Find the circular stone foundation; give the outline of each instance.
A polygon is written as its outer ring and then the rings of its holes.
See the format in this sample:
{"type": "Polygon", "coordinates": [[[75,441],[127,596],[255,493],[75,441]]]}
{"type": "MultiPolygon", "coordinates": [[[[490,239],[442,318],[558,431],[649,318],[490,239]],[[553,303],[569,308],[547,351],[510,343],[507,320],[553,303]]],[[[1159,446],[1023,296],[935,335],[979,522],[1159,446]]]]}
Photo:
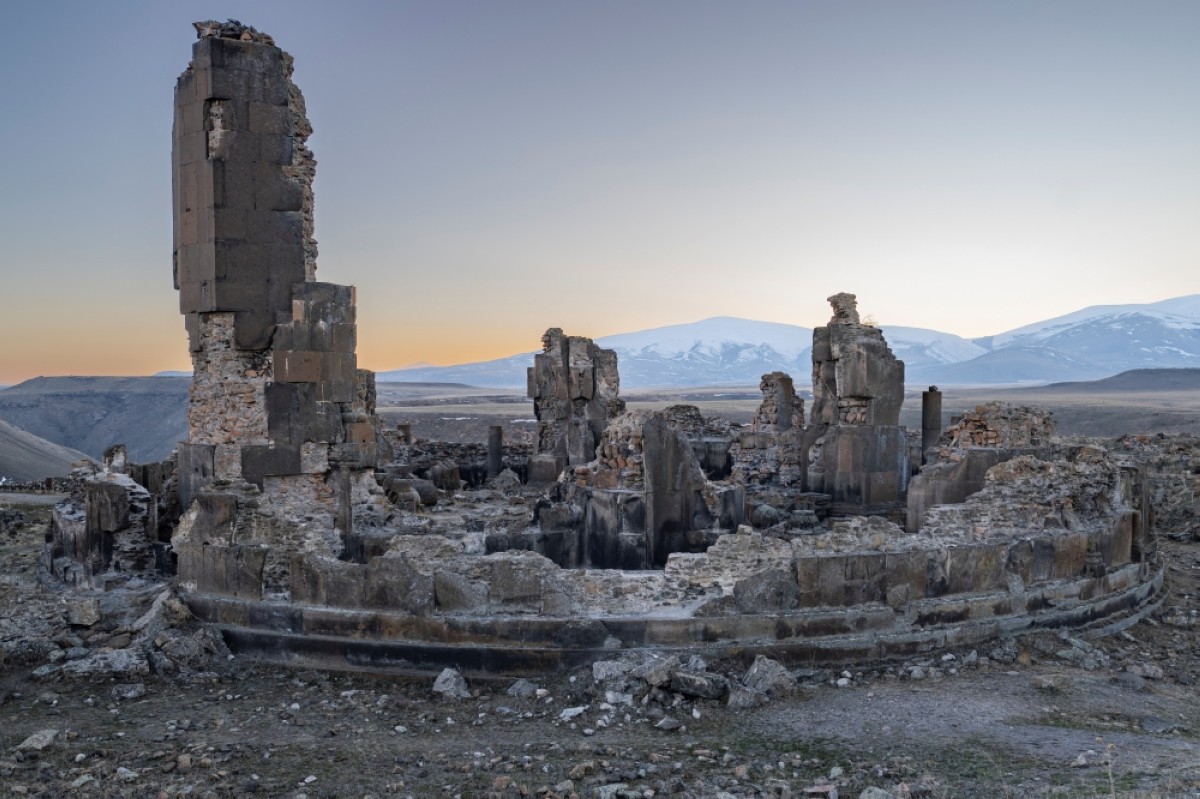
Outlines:
{"type": "MultiPolygon", "coordinates": [[[[199,618],[217,625],[234,651],[269,661],[327,668],[403,673],[455,667],[471,673],[524,673],[569,668],[631,650],[683,653],[746,661],[761,653],[792,664],[868,662],[975,644],[1002,636],[1056,629],[1122,629],[1162,602],[1163,568],[1160,557],[1146,548],[1133,511],[1115,514],[1106,528],[994,540],[946,542],[910,535],[874,550],[813,552],[813,544],[833,545],[832,535],[785,541],[747,532],[722,536],[705,554],[673,554],[664,571],[563,570],[533,552],[510,552],[481,556],[453,552],[446,539],[413,537],[402,553],[357,564],[308,555],[293,558],[293,596],[288,600],[238,596],[238,586],[227,581],[223,592],[190,589],[184,576],[185,598],[199,618]]],[[[245,551],[208,545],[205,555],[212,561],[246,563],[245,551]]]]}

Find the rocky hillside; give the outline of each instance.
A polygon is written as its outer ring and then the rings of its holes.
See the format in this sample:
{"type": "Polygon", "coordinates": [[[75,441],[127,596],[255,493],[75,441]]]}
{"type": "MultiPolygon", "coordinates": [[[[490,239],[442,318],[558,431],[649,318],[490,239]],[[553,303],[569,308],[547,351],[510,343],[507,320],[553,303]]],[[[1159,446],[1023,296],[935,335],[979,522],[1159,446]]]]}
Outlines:
{"type": "Polygon", "coordinates": [[[102,458],[104,449],[115,443],[124,443],[132,461],[159,460],[168,456],[176,444],[187,436],[186,399],[190,379],[185,377],[39,377],[0,391],[0,419],[49,442],[78,450],[96,459],[102,458]]]}

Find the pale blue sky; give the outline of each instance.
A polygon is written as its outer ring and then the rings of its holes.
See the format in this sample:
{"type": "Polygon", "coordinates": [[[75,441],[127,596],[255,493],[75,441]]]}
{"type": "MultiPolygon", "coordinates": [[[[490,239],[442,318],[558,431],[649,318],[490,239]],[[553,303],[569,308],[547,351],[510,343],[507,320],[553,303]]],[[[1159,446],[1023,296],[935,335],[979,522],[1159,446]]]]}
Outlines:
{"type": "Polygon", "coordinates": [[[358,286],[360,364],[383,371],[420,359],[448,364],[535,349],[546,326],[596,336],[725,314],[812,326],[827,320],[827,295],[850,290],[880,323],[930,327],[970,336],[990,334],[1092,304],[1151,301],[1200,291],[1200,46],[1200,4],[1192,2],[548,2],[46,2],[6,7],[6,42],[0,50],[0,287],[0,384],[39,374],[143,373],[188,367],[183,327],[171,285],[170,142],[173,82],[190,57],[193,19],[234,17],[269,33],[293,56],[315,130],[319,279],[358,286]]]}

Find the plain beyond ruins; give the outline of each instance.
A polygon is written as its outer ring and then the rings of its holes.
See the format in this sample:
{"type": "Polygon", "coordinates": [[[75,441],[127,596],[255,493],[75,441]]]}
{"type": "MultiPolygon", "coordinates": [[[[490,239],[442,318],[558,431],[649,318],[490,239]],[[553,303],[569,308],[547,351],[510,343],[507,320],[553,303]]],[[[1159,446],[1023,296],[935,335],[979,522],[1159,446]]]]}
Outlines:
{"type": "Polygon", "coordinates": [[[176,84],[173,137],[174,276],[194,367],[188,407],[189,438],[163,463],[133,464],[116,445],[101,469],[78,474],[72,500],[56,508],[46,558],[52,573],[79,591],[110,591],[172,581],[193,614],[216,628],[234,652],[280,662],[401,672],[456,667],[490,673],[561,669],[635,650],[748,660],[761,653],[789,662],[870,661],[1045,629],[1120,627],[1160,602],[1164,583],[1147,484],[1139,468],[1096,446],[1058,442],[1048,413],[999,404],[980,406],[945,428],[938,389],[925,391],[921,431],[899,425],[905,373],[878,328],[861,321],[853,293],[831,296],[832,319],[813,333],[811,407],[782,371],[762,375],[760,410],[746,427],[681,404],[659,411],[625,410],[616,353],[558,329],[547,330],[529,371],[528,390],[538,422],[532,451],[507,449],[498,428],[488,437],[485,474],[465,481],[472,464],[383,424],[375,412],[375,374],[356,367],[355,288],[317,281],[309,123],[288,55],[263,34],[233,22],[199,24],[191,62],[176,84]]]}

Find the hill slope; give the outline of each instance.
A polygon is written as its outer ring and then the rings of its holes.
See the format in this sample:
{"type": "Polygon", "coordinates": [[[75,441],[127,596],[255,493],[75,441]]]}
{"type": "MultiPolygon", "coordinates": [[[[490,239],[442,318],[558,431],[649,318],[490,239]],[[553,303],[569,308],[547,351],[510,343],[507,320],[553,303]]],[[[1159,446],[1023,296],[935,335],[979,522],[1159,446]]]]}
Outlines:
{"type": "Polygon", "coordinates": [[[0,477],[15,482],[25,482],[46,477],[64,476],[68,474],[73,463],[87,457],[83,453],[55,444],[0,420],[0,477]]]}
{"type": "Polygon", "coordinates": [[[187,436],[186,402],[189,379],[182,377],[39,377],[0,391],[0,419],[48,441],[78,450],[96,459],[102,458],[104,449],[115,443],[124,443],[132,460],[145,462],[165,458],[179,441],[187,436]]]}

